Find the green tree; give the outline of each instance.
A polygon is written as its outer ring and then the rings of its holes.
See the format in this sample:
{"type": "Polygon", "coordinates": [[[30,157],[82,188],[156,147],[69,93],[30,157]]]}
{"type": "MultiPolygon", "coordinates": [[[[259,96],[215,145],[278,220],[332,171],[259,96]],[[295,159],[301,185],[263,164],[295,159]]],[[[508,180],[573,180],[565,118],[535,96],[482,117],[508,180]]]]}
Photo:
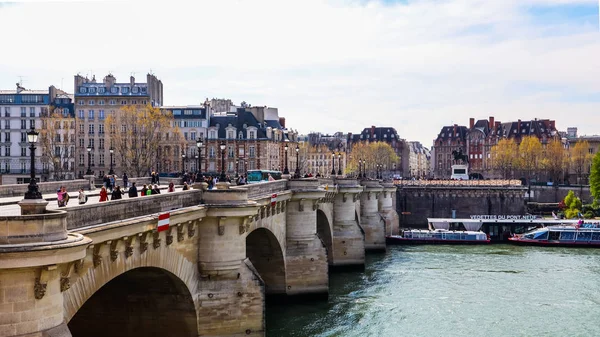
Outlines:
{"type": "MultiPolygon", "coordinates": [[[[376,165],[382,165],[383,170],[391,170],[395,164],[397,169],[399,166],[399,158],[392,147],[387,143],[377,141],[379,142],[364,143],[360,143],[353,145],[352,150],[348,158],[346,172],[358,172],[358,164],[361,159],[365,161],[366,171],[374,176],[376,169],[376,165]]],[[[363,166],[361,170],[365,169],[363,166]]]]}
{"type": "Polygon", "coordinates": [[[570,219],[571,218],[577,218],[579,213],[580,213],[582,208],[582,204],[581,199],[575,196],[574,191],[570,190],[567,195],[564,199],[564,203],[567,208],[565,211],[565,217],[570,219]]]}
{"type": "Polygon", "coordinates": [[[596,200],[600,199],[600,151],[593,157],[591,168],[590,179],[590,190],[593,197],[596,200]]]}

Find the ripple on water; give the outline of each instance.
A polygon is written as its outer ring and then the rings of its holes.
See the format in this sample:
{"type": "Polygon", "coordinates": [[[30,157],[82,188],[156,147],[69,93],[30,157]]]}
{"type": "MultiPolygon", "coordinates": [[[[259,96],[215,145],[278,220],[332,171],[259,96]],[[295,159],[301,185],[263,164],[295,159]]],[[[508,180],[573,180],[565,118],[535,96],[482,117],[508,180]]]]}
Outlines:
{"type": "Polygon", "coordinates": [[[281,337],[296,336],[320,336],[324,337],[343,336],[449,336],[600,336],[600,325],[595,323],[600,315],[600,249],[551,249],[495,245],[470,247],[442,246],[391,247],[387,254],[368,255],[365,273],[330,274],[330,299],[326,302],[287,305],[277,304],[267,307],[267,336],[281,337]],[[560,317],[560,320],[549,320],[548,317],[560,317]]]}

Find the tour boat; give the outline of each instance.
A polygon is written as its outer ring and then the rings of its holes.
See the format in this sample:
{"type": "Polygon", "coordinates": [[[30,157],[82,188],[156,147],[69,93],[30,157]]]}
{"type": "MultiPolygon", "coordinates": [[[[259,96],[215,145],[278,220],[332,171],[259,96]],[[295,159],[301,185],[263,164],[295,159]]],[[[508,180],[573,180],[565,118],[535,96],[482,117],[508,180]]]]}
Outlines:
{"type": "Polygon", "coordinates": [[[429,230],[416,229],[404,230],[402,235],[393,235],[386,238],[387,244],[486,244],[490,243],[490,239],[487,234],[479,230],[481,226],[481,221],[472,221],[468,219],[432,219],[428,219],[429,226],[429,230]],[[460,224],[462,228],[467,230],[450,230],[450,223],[455,224],[460,224]]]}
{"type": "Polygon", "coordinates": [[[581,247],[600,247],[600,224],[582,223],[584,224],[566,225],[557,225],[534,229],[522,235],[509,238],[509,241],[516,244],[525,245],[550,246],[581,247]]]}

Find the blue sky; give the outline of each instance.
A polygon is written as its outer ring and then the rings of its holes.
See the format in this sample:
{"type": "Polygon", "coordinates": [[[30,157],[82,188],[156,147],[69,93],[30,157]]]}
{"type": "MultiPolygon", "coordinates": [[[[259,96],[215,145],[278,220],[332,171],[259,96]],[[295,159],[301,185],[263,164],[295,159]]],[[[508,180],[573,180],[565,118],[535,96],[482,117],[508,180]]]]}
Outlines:
{"type": "Polygon", "coordinates": [[[307,0],[300,3],[272,0],[224,1],[111,1],[20,2],[11,6],[0,6],[0,30],[11,33],[11,40],[0,59],[0,89],[12,88],[21,76],[25,87],[39,89],[54,84],[72,92],[74,74],[94,74],[100,79],[110,71],[120,80],[126,81],[133,72],[140,81],[150,70],[164,81],[165,103],[174,105],[198,104],[208,97],[225,97],[240,102],[278,107],[288,126],[303,132],[357,132],[372,125],[395,127],[403,138],[420,141],[429,147],[442,126],[454,123],[466,125],[470,116],[480,120],[492,116],[501,121],[540,118],[556,119],[559,130],[576,125],[582,134],[600,134],[600,57],[598,18],[598,0],[439,0],[374,1],[356,0],[307,0]]]}

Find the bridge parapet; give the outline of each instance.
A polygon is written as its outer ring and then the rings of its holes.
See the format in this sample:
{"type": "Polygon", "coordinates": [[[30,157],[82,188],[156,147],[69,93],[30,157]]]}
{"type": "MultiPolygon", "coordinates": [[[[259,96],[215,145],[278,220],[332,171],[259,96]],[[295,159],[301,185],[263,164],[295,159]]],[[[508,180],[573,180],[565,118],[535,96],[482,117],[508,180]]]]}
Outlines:
{"type": "Polygon", "coordinates": [[[247,194],[249,199],[254,199],[262,197],[266,195],[270,195],[287,189],[287,180],[281,180],[264,182],[231,187],[231,189],[236,190],[242,189],[248,191],[247,194]]]}
{"type": "Polygon", "coordinates": [[[400,187],[409,186],[432,187],[501,187],[505,186],[507,187],[511,186],[515,187],[518,186],[522,186],[521,181],[516,179],[512,179],[510,180],[394,180],[393,184],[400,187]]]}
{"type": "Polygon", "coordinates": [[[67,215],[67,224],[69,231],[86,226],[90,226],[143,216],[154,213],[168,211],[175,209],[198,205],[203,197],[203,190],[193,189],[186,191],[179,191],[170,193],[136,197],[95,204],[87,204],[70,207],[66,209],[67,215]]]}

